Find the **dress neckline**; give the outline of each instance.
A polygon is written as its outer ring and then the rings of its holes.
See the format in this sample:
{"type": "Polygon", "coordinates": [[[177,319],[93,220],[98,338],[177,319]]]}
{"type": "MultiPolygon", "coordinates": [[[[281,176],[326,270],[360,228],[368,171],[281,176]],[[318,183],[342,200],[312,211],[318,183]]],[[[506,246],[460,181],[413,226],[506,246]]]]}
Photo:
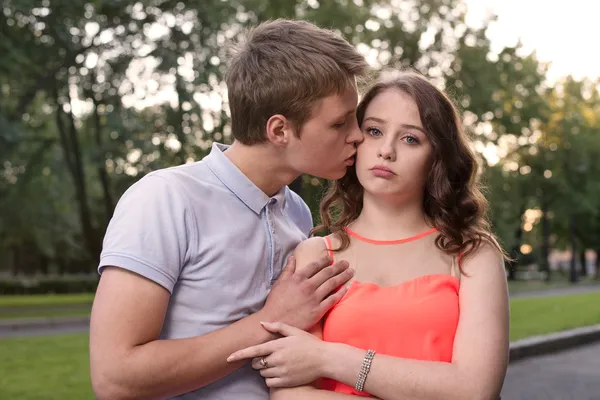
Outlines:
{"type": "Polygon", "coordinates": [[[360,235],[349,228],[345,226],[345,231],[351,236],[357,239],[371,244],[380,245],[389,245],[400,244],[409,242],[417,240],[438,231],[437,228],[432,228],[426,231],[416,235],[409,237],[401,239],[393,240],[381,240],[371,239],[360,235]]]}

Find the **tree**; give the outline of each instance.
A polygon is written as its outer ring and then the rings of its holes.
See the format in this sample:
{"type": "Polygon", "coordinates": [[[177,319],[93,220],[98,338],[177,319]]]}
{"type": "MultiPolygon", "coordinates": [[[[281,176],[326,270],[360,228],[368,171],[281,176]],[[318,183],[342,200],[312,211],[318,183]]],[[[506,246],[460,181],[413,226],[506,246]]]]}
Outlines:
{"type": "MultiPolygon", "coordinates": [[[[519,45],[493,55],[485,28],[475,29],[464,25],[466,7],[461,0],[373,1],[351,2],[336,0],[325,2],[301,1],[231,0],[131,2],[64,0],[37,3],[21,0],[5,2],[0,18],[0,197],[0,255],[18,272],[53,269],[69,272],[92,270],[101,246],[101,238],[118,199],[129,186],[151,170],[199,160],[207,154],[213,141],[232,142],[223,76],[229,55],[227,41],[243,36],[247,27],[268,19],[283,17],[303,18],[340,32],[367,57],[376,69],[412,66],[448,90],[464,111],[466,125],[475,138],[476,150],[487,155],[494,145],[499,150],[497,164],[482,171],[488,184],[494,226],[505,244],[517,254],[523,238],[537,231],[524,231],[522,217],[526,210],[537,207],[547,208],[544,238],[550,238],[550,230],[568,236],[562,229],[567,200],[563,192],[566,179],[556,168],[567,158],[561,150],[553,151],[551,137],[559,125],[553,91],[545,91],[545,70],[533,54],[523,55],[519,45]],[[553,179],[544,177],[550,167],[553,179]]],[[[589,248],[600,248],[591,212],[591,203],[575,215],[578,241],[589,248]]],[[[291,185],[309,203],[317,222],[317,206],[327,182],[305,175],[291,185]]],[[[573,149],[589,153],[596,136],[588,129],[573,140],[573,149]]],[[[589,112],[598,117],[598,95],[593,92],[579,112],[593,126],[589,112]]],[[[598,190],[589,180],[583,179],[577,193],[589,198],[598,190]]],[[[594,176],[596,165],[586,163],[586,176],[594,176]]]]}

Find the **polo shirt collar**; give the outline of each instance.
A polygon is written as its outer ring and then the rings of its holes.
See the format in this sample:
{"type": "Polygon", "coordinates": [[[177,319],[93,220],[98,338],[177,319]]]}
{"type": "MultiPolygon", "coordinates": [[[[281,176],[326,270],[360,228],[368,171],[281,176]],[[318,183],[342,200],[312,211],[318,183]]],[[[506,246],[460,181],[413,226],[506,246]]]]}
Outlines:
{"type": "Polygon", "coordinates": [[[287,189],[286,185],[281,189],[271,198],[260,189],[236,166],[225,156],[224,151],[230,146],[223,144],[214,142],[212,146],[210,154],[206,156],[203,160],[220,181],[248,207],[253,210],[256,214],[260,214],[261,210],[270,202],[277,203],[283,208],[285,205],[285,194],[287,189]]]}

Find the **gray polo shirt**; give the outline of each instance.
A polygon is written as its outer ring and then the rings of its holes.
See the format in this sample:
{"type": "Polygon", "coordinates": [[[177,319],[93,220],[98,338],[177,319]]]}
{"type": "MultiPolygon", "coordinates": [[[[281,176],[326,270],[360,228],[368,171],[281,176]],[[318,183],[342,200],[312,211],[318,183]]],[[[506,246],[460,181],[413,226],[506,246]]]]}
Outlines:
{"type": "MultiPolygon", "coordinates": [[[[101,274],[103,266],[118,266],[142,275],[169,290],[171,297],[161,337],[165,339],[186,338],[205,334],[227,326],[261,309],[272,285],[279,275],[287,259],[298,243],[306,238],[312,224],[311,212],[301,198],[286,187],[270,198],[249,180],[223,153],[226,145],[214,144],[210,154],[199,162],[156,171],[147,175],[130,187],[120,199],[105,235],[99,268],[101,274]]],[[[263,378],[248,365],[204,388],[176,398],[183,399],[227,400],[231,399],[264,400],[270,398],[263,378]]],[[[199,352],[203,349],[189,349],[199,352]]]]}

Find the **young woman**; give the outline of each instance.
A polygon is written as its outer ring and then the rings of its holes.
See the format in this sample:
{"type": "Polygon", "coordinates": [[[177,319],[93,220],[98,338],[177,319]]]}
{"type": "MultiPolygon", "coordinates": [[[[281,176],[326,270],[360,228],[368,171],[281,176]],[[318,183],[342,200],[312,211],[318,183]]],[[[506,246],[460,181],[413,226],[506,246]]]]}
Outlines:
{"type": "Polygon", "coordinates": [[[263,323],[264,328],[284,337],[234,353],[229,360],[254,358],[253,365],[265,378],[273,399],[342,399],[351,396],[370,396],[385,400],[400,399],[486,400],[499,398],[508,363],[509,343],[509,306],[502,251],[485,220],[486,204],[477,181],[477,163],[454,106],[447,96],[418,74],[406,72],[376,84],[365,94],[358,108],[358,122],[364,134],[364,141],[358,146],[355,168],[330,188],[321,205],[322,225],[315,231],[330,230],[331,236],[311,238],[301,243],[295,251],[298,269],[328,252],[334,260],[347,259],[355,273],[342,298],[311,334],[276,322],[263,323]]]}

